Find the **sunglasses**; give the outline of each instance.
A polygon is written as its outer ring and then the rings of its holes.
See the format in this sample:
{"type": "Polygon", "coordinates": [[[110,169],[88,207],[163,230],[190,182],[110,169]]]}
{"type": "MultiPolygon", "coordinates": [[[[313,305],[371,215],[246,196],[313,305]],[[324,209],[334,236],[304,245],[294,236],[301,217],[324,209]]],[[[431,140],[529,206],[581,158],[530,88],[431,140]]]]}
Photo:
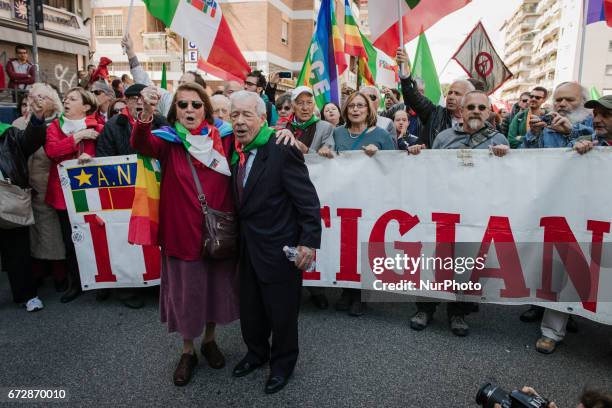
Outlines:
{"type": "Polygon", "coordinates": [[[529,98],[532,99],[540,100],[544,97],[535,95],[530,95],[529,98]]]}
{"type": "Polygon", "coordinates": [[[179,108],[182,109],[186,109],[188,108],[190,103],[193,108],[197,110],[201,109],[203,107],[204,103],[200,101],[187,101],[181,100],[176,103],[179,108]]]}
{"type": "Polygon", "coordinates": [[[486,110],[487,108],[487,106],[482,104],[480,105],[479,105],[470,104],[466,107],[468,111],[473,111],[477,109],[482,112],[486,110]]]}
{"type": "Polygon", "coordinates": [[[529,102],[529,99],[522,99],[522,102],[525,103],[529,102]]]}
{"type": "Polygon", "coordinates": [[[123,109],[117,108],[118,109],[113,109],[112,112],[113,114],[117,114],[122,113],[123,109]]]}
{"type": "Polygon", "coordinates": [[[376,101],[378,99],[376,95],[374,95],[371,94],[369,95],[368,96],[371,101],[376,101]]]}
{"type": "Polygon", "coordinates": [[[289,111],[291,110],[291,106],[283,106],[278,110],[285,111],[289,111]]]}

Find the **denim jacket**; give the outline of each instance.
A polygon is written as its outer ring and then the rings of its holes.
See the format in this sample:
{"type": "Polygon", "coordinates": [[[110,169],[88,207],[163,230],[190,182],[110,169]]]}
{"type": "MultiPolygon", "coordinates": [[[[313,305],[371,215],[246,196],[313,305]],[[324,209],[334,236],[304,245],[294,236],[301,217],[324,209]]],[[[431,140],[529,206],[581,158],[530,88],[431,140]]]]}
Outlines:
{"type": "Polygon", "coordinates": [[[542,132],[538,135],[534,135],[531,131],[528,131],[520,148],[552,148],[573,147],[576,141],[583,136],[589,136],[594,133],[593,126],[593,119],[591,115],[588,118],[581,122],[574,124],[569,135],[561,134],[549,128],[544,128],[542,132]]]}

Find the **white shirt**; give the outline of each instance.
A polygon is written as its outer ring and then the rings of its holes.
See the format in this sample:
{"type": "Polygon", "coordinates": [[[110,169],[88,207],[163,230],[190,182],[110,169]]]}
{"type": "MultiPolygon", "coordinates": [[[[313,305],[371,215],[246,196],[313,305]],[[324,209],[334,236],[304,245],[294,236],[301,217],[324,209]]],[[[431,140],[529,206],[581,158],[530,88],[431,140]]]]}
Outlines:
{"type": "Polygon", "coordinates": [[[65,117],[63,119],[63,124],[61,128],[62,132],[67,135],[73,134],[77,132],[86,128],[85,118],[76,120],[72,120],[65,117]]]}

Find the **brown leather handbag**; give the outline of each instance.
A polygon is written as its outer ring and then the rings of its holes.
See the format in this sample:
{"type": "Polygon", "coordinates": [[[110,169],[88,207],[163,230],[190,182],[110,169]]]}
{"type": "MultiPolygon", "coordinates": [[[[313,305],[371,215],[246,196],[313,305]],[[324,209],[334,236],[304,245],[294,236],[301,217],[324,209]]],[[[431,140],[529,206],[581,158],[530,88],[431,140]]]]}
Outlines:
{"type": "Polygon", "coordinates": [[[232,213],[216,210],[209,207],[199,179],[197,176],[195,168],[191,160],[191,155],[186,151],[187,158],[196,187],[198,194],[198,198],[204,215],[202,229],[202,258],[220,260],[238,256],[238,224],[237,217],[232,213]]]}

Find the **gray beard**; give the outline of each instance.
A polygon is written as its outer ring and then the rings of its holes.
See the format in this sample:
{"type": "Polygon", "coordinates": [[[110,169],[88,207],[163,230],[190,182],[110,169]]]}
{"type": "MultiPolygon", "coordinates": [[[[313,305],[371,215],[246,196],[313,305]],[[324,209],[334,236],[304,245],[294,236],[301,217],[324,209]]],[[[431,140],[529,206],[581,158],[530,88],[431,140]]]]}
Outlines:
{"type": "Polygon", "coordinates": [[[566,115],[567,119],[569,119],[572,124],[580,123],[584,121],[591,115],[591,111],[585,108],[581,107],[566,115]]]}
{"type": "Polygon", "coordinates": [[[469,119],[467,122],[468,127],[473,130],[477,130],[483,127],[483,122],[480,120],[478,119],[469,119]]]}

